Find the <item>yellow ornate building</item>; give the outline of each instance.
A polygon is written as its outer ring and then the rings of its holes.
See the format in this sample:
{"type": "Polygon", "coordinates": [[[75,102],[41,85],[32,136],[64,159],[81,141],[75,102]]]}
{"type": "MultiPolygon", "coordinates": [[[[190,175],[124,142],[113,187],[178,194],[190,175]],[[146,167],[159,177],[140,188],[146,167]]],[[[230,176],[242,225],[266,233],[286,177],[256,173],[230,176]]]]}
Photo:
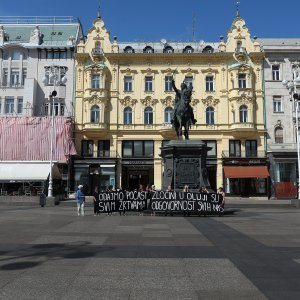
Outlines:
{"type": "Polygon", "coordinates": [[[85,183],[91,192],[95,185],[121,187],[131,189],[138,188],[140,184],[155,184],[157,189],[161,189],[163,174],[163,163],[160,157],[160,148],[165,141],[176,138],[175,132],[170,123],[173,113],[175,93],[172,88],[171,81],[173,76],[178,89],[183,81],[193,85],[192,105],[197,123],[190,129],[190,139],[200,139],[206,141],[211,148],[208,154],[208,173],[212,188],[224,185],[228,194],[265,194],[267,186],[266,178],[264,103],[263,97],[262,72],[263,53],[256,39],[252,39],[243,19],[239,15],[235,18],[225,42],[222,37],[218,43],[192,42],[169,42],[165,40],[151,43],[118,43],[116,36],[112,41],[100,15],[94,22],[85,39],[77,45],[76,62],[76,105],[75,112],[76,134],[76,145],[80,157],[74,161],[75,183],[85,183]]]}

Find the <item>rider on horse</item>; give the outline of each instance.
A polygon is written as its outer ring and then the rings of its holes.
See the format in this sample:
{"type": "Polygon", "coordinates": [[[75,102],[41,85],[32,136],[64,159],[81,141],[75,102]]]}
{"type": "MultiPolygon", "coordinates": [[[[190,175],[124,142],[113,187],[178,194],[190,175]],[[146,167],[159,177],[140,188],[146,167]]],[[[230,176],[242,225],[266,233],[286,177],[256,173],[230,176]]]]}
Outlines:
{"type": "Polygon", "coordinates": [[[193,89],[192,85],[191,85],[188,87],[185,82],[182,82],[181,86],[181,90],[179,90],[176,88],[174,79],[172,79],[172,86],[176,94],[175,101],[174,115],[172,120],[171,121],[171,122],[174,126],[176,115],[177,117],[177,109],[181,101],[183,102],[187,101],[189,112],[191,116],[191,120],[192,124],[194,124],[198,121],[194,118],[194,113],[192,108],[189,103],[191,102],[192,89],[193,89]]]}

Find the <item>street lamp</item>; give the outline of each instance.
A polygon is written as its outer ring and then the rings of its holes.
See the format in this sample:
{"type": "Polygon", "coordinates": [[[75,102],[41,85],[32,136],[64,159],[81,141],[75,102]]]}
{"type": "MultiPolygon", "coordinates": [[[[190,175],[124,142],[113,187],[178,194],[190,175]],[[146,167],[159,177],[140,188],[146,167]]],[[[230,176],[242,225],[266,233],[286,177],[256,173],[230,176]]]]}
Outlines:
{"type": "Polygon", "coordinates": [[[52,171],[53,159],[53,149],[54,127],[55,105],[55,99],[57,95],[56,87],[67,82],[67,79],[65,75],[66,69],[66,68],[61,66],[51,65],[52,66],[47,66],[45,67],[46,73],[45,71],[45,76],[42,81],[46,85],[53,85],[53,91],[50,93],[49,98],[50,102],[51,122],[50,147],[50,170],[48,190],[48,197],[52,198],[53,196],[53,175],[52,171]]]}
{"type": "MultiPolygon", "coordinates": [[[[297,197],[299,201],[300,199],[300,167],[299,136],[299,122],[298,118],[299,106],[300,94],[297,93],[297,85],[299,85],[300,87],[300,65],[298,64],[297,64],[292,66],[292,74],[293,76],[291,80],[284,80],[283,79],[282,84],[288,89],[291,96],[291,100],[289,100],[294,102],[292,103],[296,103],[295,115],[296,119],[296,135],[297,151],[298,171],[298,184],[297,197]]],[[[295,107],[295,105],[292,106],[295,107]]]]}

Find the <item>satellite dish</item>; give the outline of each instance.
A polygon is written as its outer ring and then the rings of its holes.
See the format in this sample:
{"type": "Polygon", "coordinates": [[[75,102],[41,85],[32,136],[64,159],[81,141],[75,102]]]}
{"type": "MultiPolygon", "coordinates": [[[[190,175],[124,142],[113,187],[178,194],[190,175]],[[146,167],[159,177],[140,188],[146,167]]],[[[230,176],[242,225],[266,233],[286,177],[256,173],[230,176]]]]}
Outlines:
{"type": "Polygon", "coordinates": [[[163,44],[166,44],[167,43],[166,39],[163,38],[159,41],[163,44]]]}

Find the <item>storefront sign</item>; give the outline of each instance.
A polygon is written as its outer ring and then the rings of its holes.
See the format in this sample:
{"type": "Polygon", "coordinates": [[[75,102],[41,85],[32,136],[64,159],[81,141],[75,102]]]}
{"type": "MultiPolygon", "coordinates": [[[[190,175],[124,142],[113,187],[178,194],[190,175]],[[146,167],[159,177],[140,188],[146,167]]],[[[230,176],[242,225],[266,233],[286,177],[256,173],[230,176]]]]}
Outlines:
{"type": "Polygon", "coordinates": [[[98,212],[101,213],[115,212],[130,211],[142,211],[146,209],[157,212],[163,212],[167,211],[172,212],[188,212],[200,214],[202,213],[211,214],[218,214],[223,213],[224,209],[222,205],[222,195],[216,193],[212,193],[180,192],[155,191],[150,193],[133,191],[131,192],[117,191],[115,192],[101,192],[99,195],[98,212]]]}
{"type": "Polygon", "coordinates": [[[123,160],[122,163],[122,165],[152,165],[154,164],[153,160],[123,160]]]}

